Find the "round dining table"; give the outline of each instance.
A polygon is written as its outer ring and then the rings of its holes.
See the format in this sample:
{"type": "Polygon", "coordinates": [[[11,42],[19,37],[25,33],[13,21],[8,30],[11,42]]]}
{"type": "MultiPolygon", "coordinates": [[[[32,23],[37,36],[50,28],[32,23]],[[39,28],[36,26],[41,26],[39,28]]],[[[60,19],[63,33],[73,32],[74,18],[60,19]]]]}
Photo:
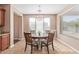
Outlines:
{"type": "Polygon", "coordinates": [[[49,37],[46,35],[39,36],[37,35],[32,35],[32,39],[38,41],[39,50],[41,46],[41,41],[44,40],[45,40],[49,37]]]}

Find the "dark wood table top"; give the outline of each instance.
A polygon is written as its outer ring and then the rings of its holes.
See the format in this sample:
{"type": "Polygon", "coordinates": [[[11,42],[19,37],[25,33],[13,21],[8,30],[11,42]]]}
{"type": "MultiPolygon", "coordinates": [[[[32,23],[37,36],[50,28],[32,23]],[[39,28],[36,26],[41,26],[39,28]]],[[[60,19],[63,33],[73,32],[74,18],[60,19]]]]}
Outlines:
{"type": "Polygon", "coordinates": [[[31,37],[34,39],[45,39],[49,37],[47,36],[37,36],[35,35],[31,37]]]}

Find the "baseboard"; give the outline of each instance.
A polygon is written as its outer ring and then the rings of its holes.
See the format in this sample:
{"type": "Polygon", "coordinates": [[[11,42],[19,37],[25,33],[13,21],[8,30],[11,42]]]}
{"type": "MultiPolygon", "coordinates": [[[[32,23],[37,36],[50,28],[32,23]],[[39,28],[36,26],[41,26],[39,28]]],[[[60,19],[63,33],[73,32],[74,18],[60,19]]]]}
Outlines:
{"type": "Polygon", "coordinates": [[[13,43],[10,47],[10,48],[14,47],[14,45],[13,43]]]}
{"type": "Polygon", "coordinates": [[[18,40],[16,39],[21,40],[22,40],[22,37],[18,38],[14,38],[14,40],[18,40]]]}
{"type": "Polygon", "coordinates": [[[14,38],[14,40],[20,39],[18,38],[14,38]]]}
{"type": "Polygon", "coordinates": [[[74,48],[70,45],[63,41],[59,39],[58,40],[58,41],[70,48],[77,53],[79,53],[79,51],[78,50],[74,48]]]}

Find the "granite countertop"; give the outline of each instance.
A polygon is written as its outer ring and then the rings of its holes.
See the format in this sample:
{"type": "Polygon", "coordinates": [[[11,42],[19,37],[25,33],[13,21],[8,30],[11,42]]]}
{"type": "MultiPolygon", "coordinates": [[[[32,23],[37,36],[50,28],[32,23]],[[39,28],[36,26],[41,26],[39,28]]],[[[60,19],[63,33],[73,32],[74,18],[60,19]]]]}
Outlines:
{"type": "Polygon", "coordinates": [[[5,32],[1,34],[0,35],[1,36],[5,35],[10,34],[9,32],[5,32]]]}

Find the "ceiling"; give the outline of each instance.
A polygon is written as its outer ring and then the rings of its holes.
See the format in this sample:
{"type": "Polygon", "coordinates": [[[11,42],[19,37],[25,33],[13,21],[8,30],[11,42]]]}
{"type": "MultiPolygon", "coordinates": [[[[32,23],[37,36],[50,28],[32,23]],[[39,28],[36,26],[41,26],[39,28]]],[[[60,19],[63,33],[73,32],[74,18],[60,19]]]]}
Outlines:
{"type": "Polygon", "coordinates": [[[66,4],[40,4],[40,7],[39,6],[39,4],[14,4],[14,6],[22,12],[24,13],[22,14],[56,14],[60,12],[62,10],[68,5],[66,4]],[[39,8],[41,10],[41,12],[38,12],[39,8]]]}
{"type": "Polygon", "coordinates": [[[79,15],[79,4],[78,4],[74,6],[70,11],[65,14],[66,15],[79,15]]]}

